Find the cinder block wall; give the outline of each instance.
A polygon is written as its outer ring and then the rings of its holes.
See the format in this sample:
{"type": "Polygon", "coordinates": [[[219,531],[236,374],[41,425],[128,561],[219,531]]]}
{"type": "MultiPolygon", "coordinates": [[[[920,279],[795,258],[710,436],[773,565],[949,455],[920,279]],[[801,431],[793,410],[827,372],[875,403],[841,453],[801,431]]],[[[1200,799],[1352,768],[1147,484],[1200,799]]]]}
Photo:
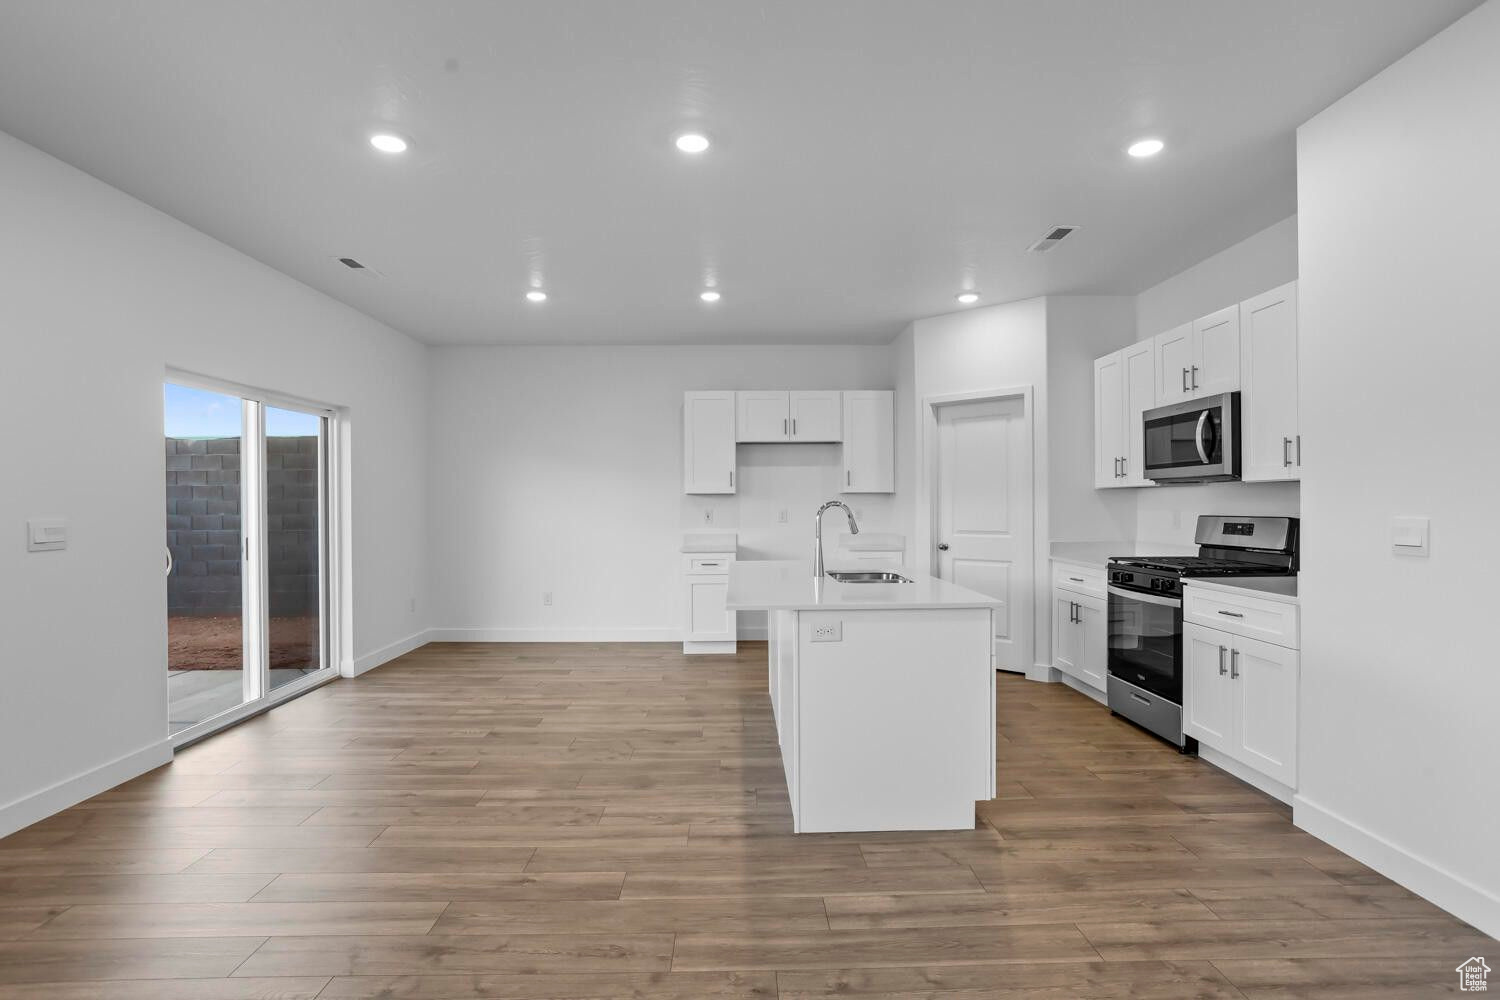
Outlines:
{"type": "MultiPolygon", "coordinates": [[[[167,541],[175,566],[168,580],[169,615],[238,615],[241,610],[240,440],[236,438],[165,439],[167,541]]],[[[267,499],[270,614],[275,617],[317,613],[319,558],[318,438],[310,436],[267,438],[267,499]]]]}

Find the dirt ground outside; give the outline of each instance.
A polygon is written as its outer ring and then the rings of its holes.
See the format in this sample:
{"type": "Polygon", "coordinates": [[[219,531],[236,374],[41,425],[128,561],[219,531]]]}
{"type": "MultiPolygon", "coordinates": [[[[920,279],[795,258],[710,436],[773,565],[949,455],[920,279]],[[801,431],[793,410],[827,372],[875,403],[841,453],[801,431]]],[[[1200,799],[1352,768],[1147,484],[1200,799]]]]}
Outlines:
{"type": "MultiPolygon", "coordinates": [[[[169,670],[242,670],[242,619],[238,616],[169,616],[169,670]]],[[[315,667],[319,665],[319,624],[316,615],[290,617],[272,617],[269,625],[271,669],[315,667]]]]}

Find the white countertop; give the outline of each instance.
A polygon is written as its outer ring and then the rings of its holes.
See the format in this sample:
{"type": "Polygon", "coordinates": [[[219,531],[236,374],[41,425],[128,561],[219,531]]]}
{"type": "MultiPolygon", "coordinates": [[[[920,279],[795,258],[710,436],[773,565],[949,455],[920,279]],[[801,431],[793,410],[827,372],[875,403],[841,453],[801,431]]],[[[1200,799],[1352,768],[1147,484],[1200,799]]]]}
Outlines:
{"type": "Polygon", "coordinates": [[[680,550],[684,553],[734,553],[737,549],[737,534],[720,532],[691,532],[684,534],[680,550]]]}
{"type": "Polygon", "coordinates": [[[902,584],[841,583],[826,577],[815,585],[809,561],[779,560],[740,560],[731,567],[726,604],[727,610],[858,610],[999,607],[1002,603],[979,593],[903,567],[897,571],[914,582],[902,584]]]}
{"type": "Polygon", "coordinates": [[[1183,582],[1185,586],[1260,598],[1294,605],[1298,604],[1298,584],[1296,575],[1288,576],[1241,577],[1218,579],[1187,578],[1183,582]]]}
{"type": "Polygon", "coordinates": [[[1086,567],[1103,568],[1111,557],[1122,556],[1195,556],[1198,552],[1197,547],[1171,543],[1123,541],[1054,542],[1050,546],[1050,558],[1057,561],[1086,567]]]}

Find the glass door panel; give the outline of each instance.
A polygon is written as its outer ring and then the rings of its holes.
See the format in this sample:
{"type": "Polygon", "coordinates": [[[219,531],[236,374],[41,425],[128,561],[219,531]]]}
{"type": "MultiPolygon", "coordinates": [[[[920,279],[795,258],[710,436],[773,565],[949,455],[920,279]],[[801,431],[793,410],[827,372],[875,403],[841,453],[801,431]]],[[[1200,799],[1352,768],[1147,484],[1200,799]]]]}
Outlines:
{"type": "Polygon", "coordinates": [[[166,545],[167,549],[169,726],[172,735],[237,707],[250,698],[244,607],[244,570],[242,448],[244,443],[245,404],[236,396],[168,383],[165,387],[164,412],[166,545]]]}
{"type": "Polygon", "coordinates": [[[274,689],[327,666],[324,620],[325,509],[326,503],[326,420],[320,415],[265,405],[265,472],[269,689],[274,689]]]}

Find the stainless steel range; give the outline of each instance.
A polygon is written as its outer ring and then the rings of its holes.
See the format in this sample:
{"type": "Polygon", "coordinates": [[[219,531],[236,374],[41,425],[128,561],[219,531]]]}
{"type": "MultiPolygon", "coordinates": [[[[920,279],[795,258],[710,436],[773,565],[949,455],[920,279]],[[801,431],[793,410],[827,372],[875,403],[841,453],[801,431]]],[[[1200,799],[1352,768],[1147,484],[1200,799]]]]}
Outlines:
{"type": "Polygon", "coordinates": [[[1225,516],[1199,516],[1194,540],[1199,547],[1198,556],[1116,557],[1108,563],[1108,656],[1107,699],[1111,710],[1176,745],[1183,753],[1197,753],[1197,741],[1182,734],[1183,652],[1182,580],[1191,578],[1296,574],[1299,520],[1291,517],[1225,516]]]}

